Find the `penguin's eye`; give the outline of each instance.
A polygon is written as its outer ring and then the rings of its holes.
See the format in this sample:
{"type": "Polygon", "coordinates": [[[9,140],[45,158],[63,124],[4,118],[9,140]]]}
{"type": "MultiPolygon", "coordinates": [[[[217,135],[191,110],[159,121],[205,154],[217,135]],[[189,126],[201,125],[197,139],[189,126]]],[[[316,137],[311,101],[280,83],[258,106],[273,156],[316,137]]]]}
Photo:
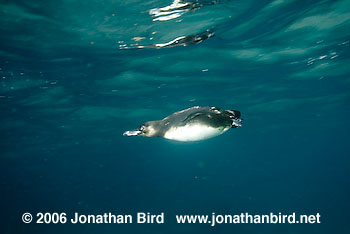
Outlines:
{"type": "Polygon", "coordinates": [[[142,125],[139,129],[142,131],[145,129],[144,125],[143,127],[142,125]]]}

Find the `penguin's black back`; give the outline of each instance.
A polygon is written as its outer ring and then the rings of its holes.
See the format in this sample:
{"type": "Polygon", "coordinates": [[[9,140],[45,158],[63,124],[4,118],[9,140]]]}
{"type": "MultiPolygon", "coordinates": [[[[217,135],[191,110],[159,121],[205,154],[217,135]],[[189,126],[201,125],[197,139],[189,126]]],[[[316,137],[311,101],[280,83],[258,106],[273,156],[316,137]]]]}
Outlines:
{"type": "Polygon", "coordinates": [[[231,126],[232,122],[232,118],[239,118],[241,112],[237,111],[230,111],[222,110],[218,108],[214,107],[202,107],[196,106],[177,112],[176,112],[160,121],[160,126],[162,129],[162,131],[165,131],[171,127],[178,126],[184,126],[190,124],[197,124],[195,123],[206,125],[213,127],[222,127],[222,126],[226,127],[231,126]]]}

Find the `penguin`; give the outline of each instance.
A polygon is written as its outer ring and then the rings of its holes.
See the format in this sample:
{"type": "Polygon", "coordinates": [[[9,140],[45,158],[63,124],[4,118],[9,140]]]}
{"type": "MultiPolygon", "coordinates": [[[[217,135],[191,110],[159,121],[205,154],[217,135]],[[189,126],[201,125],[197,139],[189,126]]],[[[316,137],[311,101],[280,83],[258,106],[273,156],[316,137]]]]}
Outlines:
{"type": "Polygon", "coordinates": [[[171,140],[187,142],[205,140],[222,134],[232,128],[242,127],[242,119],[240,119],[241,115],[240,111],[234,110],[223,110],[216,107],[211,107],[207,106],[203,107],[197,106],[193,107],[176,112],[170,115],[161,120],[151,121],[146,122],[139,127],[138,129],[124,132],[123,136],[135,136],[156,137],[160,137],[171,140]]]}

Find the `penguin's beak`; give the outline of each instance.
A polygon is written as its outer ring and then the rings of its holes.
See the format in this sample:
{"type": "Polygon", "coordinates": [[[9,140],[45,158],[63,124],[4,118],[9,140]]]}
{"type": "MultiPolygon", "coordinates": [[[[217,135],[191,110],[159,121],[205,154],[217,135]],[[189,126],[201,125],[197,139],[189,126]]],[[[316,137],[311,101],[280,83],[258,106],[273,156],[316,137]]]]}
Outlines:
{"type": "Polygon", "coordinates": [[[143,132],[141,130],[137,129],[138,130],[129,131],[125,131],[123,134],[123,136],[137,136],[141,134],[143,132]]]}

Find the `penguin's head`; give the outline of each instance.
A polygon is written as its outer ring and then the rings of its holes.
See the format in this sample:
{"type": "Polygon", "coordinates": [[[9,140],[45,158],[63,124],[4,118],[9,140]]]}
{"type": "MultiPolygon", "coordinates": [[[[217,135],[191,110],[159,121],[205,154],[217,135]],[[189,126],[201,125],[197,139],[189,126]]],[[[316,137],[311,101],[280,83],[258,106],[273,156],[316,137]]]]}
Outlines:
{"type": "Polygon", "coordinates": [[[157,121],[148,121],[140,126],[138,130],[140,131],[140,136],[152,137],[157,136],[158,132],[157,128],[157,121]]]}
{"type": "Polygon", "coordinates": [[[159,131],[157,130],[157,126],[159,121],[148,121],[135,130],[127,131],[122,134],[125,136],[138,136],[153,137],[158,136],[159,131]]]}

